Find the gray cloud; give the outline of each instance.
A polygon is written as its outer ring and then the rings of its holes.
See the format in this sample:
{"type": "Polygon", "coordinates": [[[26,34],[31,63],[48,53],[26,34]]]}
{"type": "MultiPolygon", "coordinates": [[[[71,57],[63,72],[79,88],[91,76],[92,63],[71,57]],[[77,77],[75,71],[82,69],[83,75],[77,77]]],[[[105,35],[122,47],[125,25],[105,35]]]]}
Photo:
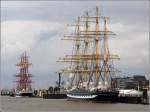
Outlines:
{"type": "Polygon", "coordinates": [[[35,1],[31,2],[11,2],[7,1],[9,2],[2,2],[2,21],[3,19],[8,20],[15,20],[19,19],[24,20],[30,19],[29,20],[35,19],[33,20],[49,20],[66,21],[71,20],[80,15],[87,10],[92,10],[94,9],[96,5],[100,7],[102,11],[102,14],[109,16],[114,19],[111,20],[118,23],[118,20],[122,22],[130,22],[128,23],[135,22],[144,23],[145,19],[148,23],[148,18],[149,10],[148,1],[142,1],[144,2],[138,1],[129,1],[131,2],[126,1],[122,2],[124,1],[117,2],[119,1],[109,1],[105,2],[105,1],[100,2],[96,1],[90,2],[91,1],[85,2],[76,2],[71,1],[59,2],[55,1],[51,2],[45,1],[47,2],[39,2],[35,1]]]}

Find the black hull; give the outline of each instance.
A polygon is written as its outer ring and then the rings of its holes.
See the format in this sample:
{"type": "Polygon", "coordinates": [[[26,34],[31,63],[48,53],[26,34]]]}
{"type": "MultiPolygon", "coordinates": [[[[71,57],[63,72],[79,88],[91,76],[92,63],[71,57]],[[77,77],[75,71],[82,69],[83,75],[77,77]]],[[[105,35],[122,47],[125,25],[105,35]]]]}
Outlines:
{"type": "Polygon", "coordinates": [[[67,97],[67,95],[65,94],[45,94],[44,93],[43,98],[48,99],[66,99],[67,97]]]}
{"type": "Polygon", "coordinates": [[[96,93],[97,95],[93,100],[93,101],[100,102],[106,102],[104,101],[111,102],[118,102],[118,98],[119,92],[117,91],[100,91],[96,93]]]}
{"type": "Polygon", "coordinates": [[[131,96],[120,96],[119,98],[119,102],[124,103],[138,104],[142,102],[142,98],[141,97],[131,96]]]}
{"type": "Polygon", "coordinates": [[[22,93],[21,96],[27,96],[32,97],[33,95],[33,93],[22,93]]]}
{"type": "Polygon", "coordinates": [[[32,97],[33,95],[33,93],[18,93],[20,94],[16,94],[16,96],[21,97],[32,97]]]}

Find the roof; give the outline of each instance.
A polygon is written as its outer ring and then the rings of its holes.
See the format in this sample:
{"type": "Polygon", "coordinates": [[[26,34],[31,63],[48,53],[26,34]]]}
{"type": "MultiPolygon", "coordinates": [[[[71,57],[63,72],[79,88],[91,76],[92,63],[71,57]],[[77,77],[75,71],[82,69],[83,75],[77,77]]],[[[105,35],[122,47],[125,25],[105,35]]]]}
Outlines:
{"type": "Polygon", "coordinates": [[[133,76],[134,80],[139,81],[145,81],[146,79],[146,77],[144,76],[139,75],[135,75],[133,76]]]}

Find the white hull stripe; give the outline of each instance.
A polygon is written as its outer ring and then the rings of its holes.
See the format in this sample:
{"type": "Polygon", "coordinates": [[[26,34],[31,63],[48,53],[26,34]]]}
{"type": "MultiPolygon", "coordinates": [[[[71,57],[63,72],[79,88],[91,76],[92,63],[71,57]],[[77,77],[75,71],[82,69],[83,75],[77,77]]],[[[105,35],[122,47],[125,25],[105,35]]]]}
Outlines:
{"type": "Polygon", "coordinates": [[[98,95],[93,95],[85,96],[81,96],[71,95],[67,94],[68,97],[73,98],[86,99],[91,99],[96,97],[98,95]]]}

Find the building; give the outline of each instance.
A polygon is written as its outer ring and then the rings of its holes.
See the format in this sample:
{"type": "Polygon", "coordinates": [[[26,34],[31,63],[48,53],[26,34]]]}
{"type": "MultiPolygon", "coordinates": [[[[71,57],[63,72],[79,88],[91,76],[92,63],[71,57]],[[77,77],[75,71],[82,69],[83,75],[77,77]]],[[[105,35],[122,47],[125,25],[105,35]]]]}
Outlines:
{"type": "Polygon", "coordinates": [[[147,80],[145,76],[138,75],[134,75],[133,78],[134,81],[138,83],[139,88],[141,89],[145,88],[148,89],[150,89],[146,87],[149,87],[149,80],[147,80]]]}
{"type": "Polygon", "coordinates": [[[120,78],[116,78],[116,87],[120,89],[126,89],[127,87],[126,88],[127,84],[128,83],[132,83],[132,77],[118,77],[120,78]]]}
{"type": "Polygon", "coordinates": [[[136,90],[140,89],[140,90],[144,88],[149,89],[149,80],[147,80],[145,76],[139,75],[135,75],[131,77],[120,77],[113,79],[115,82],[115,87],[119,88],[120,89],[138,89],[136,90]]]}

